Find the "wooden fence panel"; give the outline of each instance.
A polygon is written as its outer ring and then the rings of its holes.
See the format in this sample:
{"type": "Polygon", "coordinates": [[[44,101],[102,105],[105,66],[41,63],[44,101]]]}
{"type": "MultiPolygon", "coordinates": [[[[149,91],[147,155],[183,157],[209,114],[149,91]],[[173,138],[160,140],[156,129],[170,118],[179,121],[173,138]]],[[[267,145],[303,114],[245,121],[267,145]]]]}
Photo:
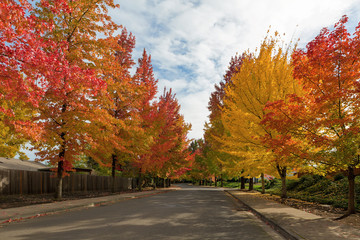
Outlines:
{"type": "Polygon", "coordinates": [[[15,175],[13,170],[10,170],[10,193],[15,192],[19,192],[18,189],[18,182],[17,175],[16,173],[15,175]]]}
{"type": "MultiPolygon", "coordinates": [[[[0,194],[34,194],[55,193],[57,179],[54,173],[48,172],[25,171],[19,170],[6,170],[0,169],[0,194]]],[[[109,176],[99,176],[71,173],[71,174],[63,178],[63,192],[69,192],[67,193],[95,191],[99,192],[104,191],[111,191],[111,181],[113,179],[109,176]]],[[[116,191],[121,191],[137,188],[137,179],[129,178],[116,177],[116,191]]]]}
{"type": "Polygon", "coordinates": [[[119,191],[122,189],[124,189],[125,184],[124,183],[124,179],[126,178],[118,178],[117,176],[116,181],[116,190],[119,191]]]}

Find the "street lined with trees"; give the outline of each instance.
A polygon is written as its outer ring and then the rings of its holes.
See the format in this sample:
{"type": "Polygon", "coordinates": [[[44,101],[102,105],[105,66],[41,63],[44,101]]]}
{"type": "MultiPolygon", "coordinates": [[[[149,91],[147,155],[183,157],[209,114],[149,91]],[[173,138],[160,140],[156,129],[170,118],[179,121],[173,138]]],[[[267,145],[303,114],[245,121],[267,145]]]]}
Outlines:
{"type": "Polygon", "coordinates": [[[303,49],[298,49],[296,43],[283,43],[280,33],[268,34],[255,52],[246,51],[233,57],[230,61],[228,69],[210,97],[208,107],[210,112],[209,121],[205,125],[204,139],[191,141],[186,137],[191,128],[180,113],[180,105],[172,89],[158,90],[158,81],[154,75],[151,56],[145,49],[137,64],[132,58],[136,38],[125,27],[115,23],[108,14],[108,10],[120,7],[111,0],[65,0],[51,1],[5,0],[0,3],[0,156],[27,158],[20,150],[29,142],[37,152],[38,161],[48,161],[58,178],[56,198],[62,199],[62,178],[77,165],[89,166],[112,175],[112,188],[115,192],[116,175],[138,177],[140,191],[146,179],[151,178],[152,183],[172,179],[182,179],[204,181],[214,181],[222,187],[224,179],[239,179],[242,189],[245,185],[245,179],[249,178],[249,189],[253,190],[253,177],[261,177],[263,194],[265,190],[265,176],[271,175],[281,179],[281,198],[287,199],[287,177],[294,173],[306,173],[331,177],[337,173],[346,175],[348,182],[348,214],[356,213],[355,179],[360,163],[360,24],[351,34],[347,29],[348,18],[344,16],[330,29],[325,28],[303,49]]]}

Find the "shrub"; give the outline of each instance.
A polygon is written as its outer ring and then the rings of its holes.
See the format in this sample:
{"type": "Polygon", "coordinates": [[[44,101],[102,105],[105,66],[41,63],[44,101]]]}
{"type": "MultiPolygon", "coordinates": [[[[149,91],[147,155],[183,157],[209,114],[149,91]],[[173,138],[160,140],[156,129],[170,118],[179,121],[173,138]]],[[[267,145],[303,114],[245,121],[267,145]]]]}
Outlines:
{"type": "Polygon", "coordinates": [[[338,181],[345,178],[345,176],[341,173],[339,173],[335,175],[333,179],[335,180],[333,181],[338,181]]]}
{"type": "MultiPolygon", "coordinates": [[[[336,181],[329,179],[316,175],[306,175],[297,180],[288,180],[287,182],[288,196],[293,198],[311,202],[316,202],[322,204],[326,204],[334,206],[334,207],[346,209],[347,207],[348,183],[348,179],[343,175],[336,176],[336,181]]],[[[281,181],[276,179],[269,182],[266,186],[268,190],[266,192],[276,195],[280,195],[281,181]]],[[[355,187],[356,195],[357,209],[360,210],[360,176],[357,176],[355,180],[355,187]]]]}
{"type": "Polygon", "coordinates": [[[305,189],[315,184],[322,179],[322,177],[317,175],[304,175],[299,179],[299,183],[297,187],[297,190],[300,191],[305,189]]]}
{"type": "Polygon", "coordinates": [[[329,187],[331,184],[331,180],[327,179],[322,179],[316,182],[313,182],[313,185],[312,185],[307,188],[303,190],[310,193],[315,193],[322,192],[320,193],[326,192],[326,191],[329,187]]]}
{"type": "Polygon", "coordinates": [[[287,190],[292,191],[290,190],[294,190],[299,184],[299,181],[297,180],[288,180],[287,183],[287,190]]]}
{"type": "Polygon", "coordinates": [[[266,182],[265,187],[265,189],[268,189],[276,187],[280,185],[281,183],[282,182],[278,179],[274,178],[275,179],[269,180],[270,181],[266,182]]]}

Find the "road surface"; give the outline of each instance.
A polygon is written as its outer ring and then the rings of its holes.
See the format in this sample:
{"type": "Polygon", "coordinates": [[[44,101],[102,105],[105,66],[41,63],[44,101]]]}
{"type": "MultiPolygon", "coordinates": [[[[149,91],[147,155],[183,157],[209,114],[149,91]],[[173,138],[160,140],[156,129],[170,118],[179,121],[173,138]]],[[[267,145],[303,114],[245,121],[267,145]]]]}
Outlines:
{"type": "Polygon", "coordinates": [[[181,189],[165,193],[137,199],[133,199],[111,205],[79,210],[32,219],[22,222],[3,225],[0,229],[0,239],[20,239],[24,240],[43,239],[92,239],[96,240],[105,239],[155,239],[172,239],[242,239],[266,240],[273,239],[279,240],[283,239],[273,230],[254,216],[219,188],[194,187],[182,183],[181,189]]]}

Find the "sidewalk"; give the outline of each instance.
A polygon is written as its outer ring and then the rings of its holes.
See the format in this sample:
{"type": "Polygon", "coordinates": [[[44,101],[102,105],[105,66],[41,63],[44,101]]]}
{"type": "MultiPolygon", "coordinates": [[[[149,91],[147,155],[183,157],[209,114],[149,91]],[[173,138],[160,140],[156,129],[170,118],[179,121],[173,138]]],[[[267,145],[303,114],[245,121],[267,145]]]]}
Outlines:
{"type": "Polygon", "coordinates": [[[120,194],[94,198],[87,198],[75,200],[69,200],[43,204],[32,205],[16,208],[0,209],[0,224],[15,221],[21,221],[19,220],[34,218],[46,215],[77,209],[93,207],[101,205],[105,205],[123,201],[136,198],[140,198],[167,192],[173,190],[170,188],[164,188],[155,190],[120,194]]]}
{"type": "Polygon", "coordinates": [[[256,215],[264,221],[269,224],[288,239],[323,240],[355,239],[360,240],[360,230],[321,217],[313,214],[309,213],[269,200],[254,196],[261,193],[251,193],[234,190],[228,190],[227,192],[244,204],[256,215]]]}

